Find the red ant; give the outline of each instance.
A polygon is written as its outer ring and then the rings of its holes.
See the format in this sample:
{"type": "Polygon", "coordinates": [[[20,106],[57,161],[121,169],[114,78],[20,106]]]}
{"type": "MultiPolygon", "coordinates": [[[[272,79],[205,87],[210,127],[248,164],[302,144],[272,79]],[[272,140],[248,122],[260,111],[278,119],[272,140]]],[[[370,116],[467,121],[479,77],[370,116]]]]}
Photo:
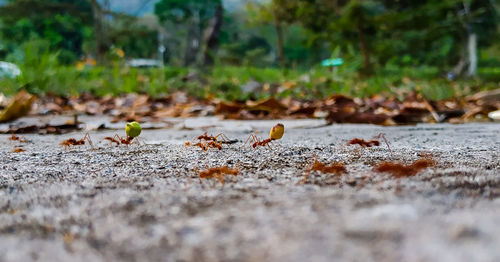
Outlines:
{"type": "Polygon", "coordinates": [[[222,150],[222,143],[226,142],[228,138],[223,133],[219,133],[219,134],[215,136],[209,135],[206,132],[196,138],[194,138],[199,140],[199,142],[194,144],[190,142],[189,141],[184,144],[187,146],[191,146],[191,145],[200,147],[203,151],[207,151],[209,147],[210,148],[216,148],[220,150],[222,150]],[[216,139],[220,136],[222,139],[219,141],[216,139]],[[201,141],[205,140],[209,142],[204,143],[201,141]]]}
{"type": "Polygon", "coordinates": [[[268,146],[270,149],[269,143],[276,139],[269,138],[262,140],[259,139],[256,135],[252,134],[250,134],[249,139],[248,137],[244,144],[244,145],[247,144],[250,139],[251,139],[253,149],[254,148],[256,148],[258,146],[268,146]]]}
{"type": "Polygon", "coordinates": [[[370,140],[366,140],[358,138],[355,138],[351,140],[346,144],[349,145],[359,145],[363,147],[367,147],[378,146],[380,145],[380,138],[382,138],[386,144],[390,152],[391,152],[391,150],[388,142],[383,133],[379,133],[379,135],[374,139],[370,140]]]}
{"type": "Polygon", "coordinates": [[[85,140],[87,140],[91,146],[92,148],[93,146],[93,144],[88,133],[86,133],[84,137],[82,139],[78,140],[74,138],[70,138],[61,142],[61,146],[62,145],[66,147],[79,145],[83,145],[85,144],[85,140]]]}
{"type": "Polygon", "coordinates": [[[12,133],[10,138],[9,136],[9,140],[14,141],[18,141],[23,143],[28,141],[23,137],[19,137],[17,136],[13,133],[12,133]]]}
{"type": "Polygon", "coordinates": [[[206,144],[199,142],[195,144],[193,144],[190,142],[186,142],[185,145],[188,146],[196,146],[200,147],[203,151],[207,151],[208,148],[206,144]]]}
{"type": "Polygon", "coordinates": [[[317,171],[323,173],[330,173],[339,175],[342,174],[347,173],[347,169],[343,163],[337,162],[333,163],[330,165],[325,164],[317,160],[317,155],[314,162],[311,167],[307,169],[307,173],[304,175],[302,180],[297,183],[297,185],[299,185],[304,184],[309,182],[310,172],[313,171],[317,171]]]}
{"type": "Polygon", "coordinates": [[[217,148],[217,149],[222,150],[222,141],[219,142],[219,143],[212,141],[211,141],[206,144],[208,147],[217,148]]]}
{"type": "Polygon", "coordinates": [[[256,135],[252,134],[248,137],[244,144],[245,145],[251,138],[253,143],[252,146],[254,149],[258,146],[268,146],[270,149],[269,143],[275,140],[281,139],[284,133],[284,125],[280,123],[277,123],[270,131],[270,133],[269,138],[262,140],[259,139],[256,135]]]}
{"type": "Polygon", "coordinates": [[[200,147],[203,151],[207,151],[209,147],[210,148],[216,148],[220,150],[222,150],[222,141],[219,142],[219,143],[212,141],[205,143],[199,142],[195,144],[193,144],[190,142],[186,142],[185,145],[188,146],[196,146],[200,147]]]}
{"type": "Polygon", "coordinates": [[[347,173],[347,170],[344,164],[342,163],[336,162],[338,163],[333,163],[330,165],[325,164],[320,162],[317,160],[316,159],[314,163],[312,166],[308,171],[318,171],[324,173],[337,173],[335,174],[347,173]]]}
{"type": "Polygon", "coordinates": [[[222,133],[217,134],[216,136],[208,135],[206,131],[205,133],[197,137],[196,139],[201,140],[199,141],[204,140],[209,141],[218,142],[217,138],[220,136],[224,142],[230,139],[222,133]]]}
{"type": "Polygon", "coordinates": [[[226,166],[221,166],[223,167],[216,167],[208,169],[204,171],[199,172],[199,178],[216,178],[223,184],[225,183],[224,178],[225,175],[233,175],[235,176],[239,174],[239,170],[237,168],[233,169],[230,168],[226,166]]]}
{"type": "Polygon", "coordinates": [[[128,135],[125,139],[121,137],[116,134],[115,137],[123,144],[130,145],[132,142],[134,138],[129,136],[128,135]]]}
{"type": "MultiPolygon", "coordinates": [[[[106,137],[103,139],[108,140],[109,140],[111,144],[116,143],[117,145],[117,146],[121,144],[129,145],[133,143],[133,141],[134,137],[127,136],[126,138],[121,137],[117,134],[116,134],[112,137],[106,137]]],[[[138,140],[134,140],[137,141],[138,143],[138,140]]]]}
{"type": "Polygon", "coordinates": [[[108,140],[109,140],[111,145],[114,143],[116,143],[118,147],[119,144],[120,146],[120,141],[115,139],[114,137],[106,137],[103,139],[108,140]]]}
{"type": "Polygon", "coordinates": [[[436,163],[432,158],[421,158],[410,164],[405,164],[398,162],[383,162],[374,167],[372,171],[379,172],[389,172],[394,176],[399,178],[412,176],[424,169],[434,166],[436,163]]]}

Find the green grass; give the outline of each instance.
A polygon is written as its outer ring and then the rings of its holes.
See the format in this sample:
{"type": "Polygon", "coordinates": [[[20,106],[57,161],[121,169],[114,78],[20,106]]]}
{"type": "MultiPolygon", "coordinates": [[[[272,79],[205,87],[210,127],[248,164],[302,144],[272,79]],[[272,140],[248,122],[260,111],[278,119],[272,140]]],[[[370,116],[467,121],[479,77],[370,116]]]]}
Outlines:
{"type": "Polygon", "coordinates": [[[391,71],[383,71],[369,78],[364,78],[350,72],[333,72],[320,68],[314,68],[309,71],[282,70],[274,68],[232,67],[216,67],[208,71],[192,70],[194,77],[190,80],[184,80],[191,70],[184,68],[177,68],[171,67],[147,69],[137,69],[117,65],[113,67],[92,67],[81,70],[69,66],[51,65],[52,61],[50,57],[42,57],[40,64],[25,64],[21,66],[23,74],[16,79],[4,79],[0,81],[0,92],[9,95],[13,94],[24,88],[35,94],[75,95],[87,92],[98,96],[115,95],[130,93],[145,93],[155,97],[160,97],[176,91],[185,91],[194,96],[203,98],[213,96],[226,100],[244,100],[250,98],[265,98],[271,95],[267,90],[271,87],[278,91],[274,95],[281,98],[292,97],[303,99],[317,99],[326,97],[333,94],[342,94],[358,97],[366,97],[378,94],[387,96],[413,90],[420,92],[426,97],[432,100],[438,100],[458,96],[462,96],[482,90],[498,88],[497,80],[500,70],[496,69],[487,69],[487,77],[453,82],[436,76],[429,70],[419,73],[417,69],[402,68],[399,72],[391,71]],[[250,81],[257,81],[263,85],[263,92],[247,94],[241,90],[241,86],[250,81]],[[292,84],[294,88],[284,88],[292,84]]]}
{"type": "Polygon", "coordinates": [[[0,79],[0,92],[10,96],[23,88],[34,94],[77,95],[83,93],[91,93],[98,96],[115,95],[130,93],[145,93],[157,98],[176,91],[185,91],[190,95],[202,98],[215,97],[229,101],[264,98],[274,95],[280,98],[291,97],[302,99],[319,99],[335,94],[342,94],[357,97],[367,97],[377,94],[389,96],[395,94],[399,96],[406,91],[416,90],[431,100],[438,100],[459,96],[464,96],[482,90],[499,88],[500,68],[479,68],[479,78],[450,82],[440,75],[440,71],[434,67],[403,68],[388,67],[377,70],[376,74],[370,77],[363,77],[348,67],[341,67],[334,71],[324,68],[316,67],[306,71],[300,70],[282,70],[278,68],[268,68],[221,66],[203,70],[173,67],[143,69],[131,68],[117,62],[111,67],[89,67],[79,70],[74,66],[64,66],[58,63],[57,54],[38,49],[36,45],[27,45],[22,58],[12,61],[19,65],[23,74],[15,79],[0,79]],[[262,86],[262,91],[254,93],[246,93],[240,88],[250,81],[258,81],[262,86]],[[271,95],[270,90],[276,90],[271,95]]]}
{"type": "Polygon", "coordinates": [[[229,101],[264,98],[273,95],[280,98],[292,97],[302,99],[320,99],[335,94],[341,94],[357,97],[366,97],[378,94],[388,96],[395,95],[400,99],[405,92],[414,90],[421,93],[430,100],[437,100],[468,95],[478,91],[499,88],[500,68],[492,67],[478,69],[478,78],[448,82],[443,76],[444,72],[435,67],[400,67],[391,64],[377,70],[372,77],[361,77],[352,65],[346,64],[334,70],[320,67],[315,67],[308,70],[282,70],[278,68],[267,68],[224,66],[218,66],[208,69],[202,69],[171,67],[144,69],[131,68],[123,65],[123,61],[115,61],[111,67],[87,67],[79,70],[74,66],[63,66],[58,61],[58,53],[51,53],[44,44],[35,41],[25,43],[24,52],[13,54],[8,60],[20,66],[22,75],[15,79],[0,79],[0,92],[6,95],[12,95],[24,88],[37,95],[52,94],[65,96],[91,93],[98,96],[115,95],[130,93],[145,93],[157,98],[176,91],[185,91],[190,95],[202,98],[215,97],[229,101]],[[241,87],[250,81],[258,81],[261,85],[261,92],[245,93],[241,87]]]}

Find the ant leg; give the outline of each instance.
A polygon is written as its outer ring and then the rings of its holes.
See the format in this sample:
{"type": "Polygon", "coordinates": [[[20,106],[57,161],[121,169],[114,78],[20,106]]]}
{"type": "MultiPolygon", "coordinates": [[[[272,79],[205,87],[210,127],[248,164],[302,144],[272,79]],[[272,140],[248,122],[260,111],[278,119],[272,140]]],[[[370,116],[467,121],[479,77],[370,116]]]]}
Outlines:
{"type": "Polygon", "coordinates": [[[252,138],[253,145],[252,146],[254,149],[256,146],[263,145],[262,142],[262,140],[260,138],[253,134],[251,134],[252,138]]]}
{"type": "Polygon", "coordinates": [[[191,140],[193,143],[197,140],[201,141],[202,139],[199,138],[202,137],[206,135],[206,131],[203,135],[201,135],[193,137],[193,139],[191,140]]]}
{"type": "Polygon", "coordinates": [[[219,142],[220,145],[222,145],[224,143],[230,144],[228,143],[230,140],[225,134],[221,133],[218,133],[220,134],[216,134],[218,135],[213,138],[215,138],[215,142],[219,142]],[[221,140],[219,141],[217,139],[220,135],[221,140]]]}
{"type": "Polygon", "coordinates": [[[250,133],[250,135],[245,142],[242,147],[248,143],[248,142],[256,144],[254,143],[258,143],[262,141],[257,137],[257,136],[252,133],[251,135],[250,133]],[[248,140],[252,139],[251,140],[251,141],[248,140]]]}
{"type": "Polygon", "coordinates": [[[113,138],[113,140],[110,140],[110,144],[112,147],[113,143],[116,143],[118,147],[120,144],[121,143],[117,140],[113,138]]]}
{"type": "Polygon", "coordinates": [[[310,174],[308,173],[310,172],[309,170],[307,174],[304,174],[302,179],[295,184],[297,185],[302,185],[308,183],[309,181],[310,174]]]}
{"type": "Polygon", "coordinates": [[[91,139],[90,138],[89,133],[86,133],[86,134],[83,139],[84,141],[86,139],[89,143],[92,148],[93,148],[93,143],[91,139]]]}
{"type": "Polygon", "coordinates": [[[225,183],[224,177],[224,174],[222,173],[220,173],[215,176],[219,181],[222,185],[223,187],[225,183]]]}
{"type": "Polygon", "coordinates": [[[222,133],[218,133],[220,134],[216,134],[218,135],[213,138],[217,139],[220,135],[221,139],[220,142],[225,143],[226,143],[231,140],[224,134],[222,133]]]}
{"type": "Polygon", "coordinates": [[[227,136],[224,134],[222,134],[222,138],[224,139],[224,142],[228,142],[232,140],[227,136]]]}
{"type": "Polygon", "coordinates": [[[116,142],[117,140],[117,145],[118,147],[121,143],[120,136],[119,138],[118,134],[116,134],[112,137],[116,142]]]}
{"type": "Polygon", "coordinates": [[[201,178],[199,178],[199,182],[202,188],[205,189],[206,189],[206,187],[204,183],[201,178]]]}
{"type": "Polygon", "coordinates": [[[139,146],[142,145],[138,137],[135,137],[131,144],[134,143],[138,144],[139,146]]]}
{"type": "Polygon", "coordinates": [[[377,136],[377,140],[378,139],[382,138],[386,144],[390,153],[392,154],[392,152],[390,148],[389,144],[384,134],[382,133],[381,133],[377,136]]]}
{"type": "Polygon", "coordinates": [[[252,135],[253,136],[253,134],[250,134],[249,136],[244,143],[240,148],[244,147],[249,141],[251,138],[253,139],[252,135]]]}
{"type": "Polygon", "coordinates": [[[127,142],[126,144],[127,141],[127,140],[121,137],[117,134],[115,134],[114,138],[117,139],[118,142],[119,140],[120,144],[125,144],[128,146],[127,142]]]}
{"type": "Polygon", "coordinates": [[[273,149],[270,145],[271,141],[268,142],[264,144],[271,150],[272,152],[273,150],[273,149]]]}
{"type": "Polygon", "coordinates": [[[252,136],[252,142],[255,142],[253,143],[257,142],[261,142],[260,138],[253,134],[251,134],[252,136]]]}
{"type": "Polygon", "coordinates": [[[313,153],[311,156],[310,164],[309,162],[308,165],[309,163],[309,168],[307,172],[307,173],[311,173],[309,172],[313,169],[312,168],[316,162],[319,162],[319,157],[318,155],[313,153]]]}
{"type": "Polygon", "coordinates": [[[219,137],[221,137],[221,141],[225,141],[223,134],[224,133],[219,133],[215,136],[213,136],[213,138],[215,141],[219,141],[216,139],[219,137]]]}

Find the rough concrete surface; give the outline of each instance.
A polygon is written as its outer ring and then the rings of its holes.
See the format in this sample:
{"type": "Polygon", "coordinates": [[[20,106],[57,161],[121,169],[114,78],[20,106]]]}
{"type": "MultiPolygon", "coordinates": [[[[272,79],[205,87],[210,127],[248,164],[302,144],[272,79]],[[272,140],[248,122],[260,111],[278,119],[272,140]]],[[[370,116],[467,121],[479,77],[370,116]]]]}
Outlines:
{"type": "Polygon", "coordinates": [[[124,130],[89,132],[94,144],[93,149],[86,145],[65,149],[59,142],[70,137],[81,138],[85,131],[61,135],[25,135],[30,143],[8,142],[8,134],[0,137],[0,261],[373,261],[500,261],[500,125],[492,123],[457,125],[442,124],[390,127],[363,125],[343,125],[321,126],[321,120],[298,120],[282,121],[286,128],[283,139],[272,143],[272,149],[241,147],[243,142],[252,131],[260,131],[263,138],[277,121],[220,121],[214,118],[180,119],[169,129],[144,130],[141,136],[142,145],[112,146],[102,138],[124,130]],[[397,160],[409,163],[423,155],[435,158],[437,165],[412,177],[397,179],[388,174],[372,172],[372,167],[383,160],[397,160]],[[221,132],[241,142],[205,152],[195,147],[186,147],[184,143],[205,131],[215,134],[221,132]],[[303,178],[315,158],[323,162],[341,162],[347,165],[348,174],[336,175],[311,172],[308,181],[303,178]],[[238,176],[227,176],[224,186],[215,179],[198,179],[198,170],[223,165],[241,170],[238,176]],[[371,139],[381,132],[385,134],[390,143],[392,154],[385,145],[365,149],[345,145],[349,139],[356,137],[371,139]],[[22,145],[26,152],[12,153],[13,147],[22,145]]]}

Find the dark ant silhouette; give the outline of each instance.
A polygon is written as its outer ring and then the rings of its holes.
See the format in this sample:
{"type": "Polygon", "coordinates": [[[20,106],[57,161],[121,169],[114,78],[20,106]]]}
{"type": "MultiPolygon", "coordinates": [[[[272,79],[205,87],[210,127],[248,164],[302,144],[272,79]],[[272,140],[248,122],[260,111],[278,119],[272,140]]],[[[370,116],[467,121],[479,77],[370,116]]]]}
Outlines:
{"type": "Polygon", "coordinates": [[[366,140],[358,138],[355,138],[351,140],[346,144],[349,145],[359,145],[362,147],[367,147],[380,146],[380,138],[382,138],[386,144],[390,152],[391,152],[391,150],[388,142],[383,133],[379,133],[377,137],[374,139],[370,140],[366,140]]]}
{"type": "Polygon", "coordinates": [[[221,184],[225,184],[224,176],[227,175],[233,175],[235,176],[239,174],[239,170],[236,168],[232,169],[226,166],[221,166],[223,167],[216,167],[210,168],[204,171],[199,172],[199,178],[217,178],[221,184]]]}
{"type": "Polygon", "coordinates": [[[78,140],[74,138],[70,138],[61,142],[61,146],[62,145],[66,147],[72,146],[83,145],[85,144],[85,141],[89,141],[88,142],[92,148],[93,146],[93,144],[88,133],[86,133],[84,137],[82,139],[78,140]]]}
{"type": "Polygon", "coordinates": [[[23,143],[28,141],[23,137],[21,136],[22,137],[17,136],[13,133],[12,133],[10,138],[9,136],[9,140],[14,141],[18,141],[23,143]]]}

